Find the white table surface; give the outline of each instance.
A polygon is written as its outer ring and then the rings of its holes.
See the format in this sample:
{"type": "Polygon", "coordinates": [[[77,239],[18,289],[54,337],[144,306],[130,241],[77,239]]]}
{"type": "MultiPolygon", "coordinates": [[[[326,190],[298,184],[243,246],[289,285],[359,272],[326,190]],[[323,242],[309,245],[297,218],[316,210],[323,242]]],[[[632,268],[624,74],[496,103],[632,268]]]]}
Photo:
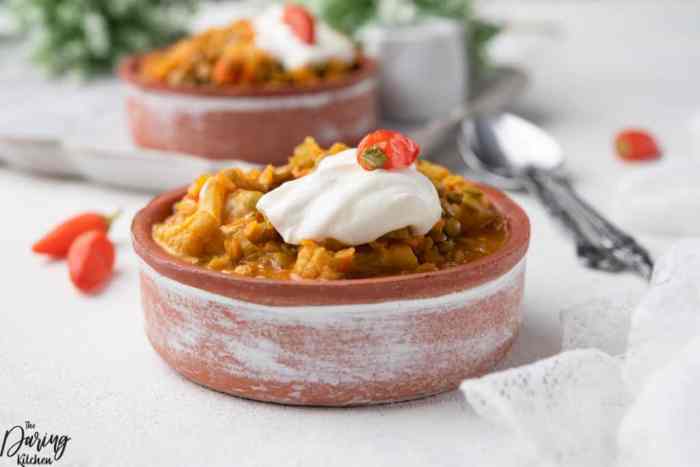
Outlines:
{"type": "MultiPolygon", "coordinates": [[[[258,466],[399,465],[408,466],[517,465],[521,446],[513,436],[479,420],[457,392],[410,403],[359,409],[303,409],[252,402],[212,392],[184,380],[161,361],[146,341],[139,302],[136,262],[129,244],[129,219],[147,200],[147,196],[88,185],[78,181],[34,176],[0,167],[0,197],[3,201],[0,242],[3,264],[0,315],[0,437],[12,426],[30,419],[41,432],[68,434],[72,438],[60,466],[186,466],[199,465],[258,466]],[[30,244],[53,223],[82,210],[111,210],[120,206],[126,211],[112,232],[118,246],[117,274],[107,290],[97,297],[83,297],[71,288],[64,263],[43,260],[30,253],[30,244]]],[[[700,71],[699,27],[700,1],[521,2],[513,0],[483,4],[484,10],[499,17],[553,20],[562,29],[562,37],[532,53],[525,64],[534,77],[534,86],[517,106],[520,112],[544,125],[562,142],[581,191],[603,210],[607,210],[616,180],[630,168],[616,161],[610,148],[613,132],[627,125],[646,125],[662,138],[667,157],[692,158],[689,124],[698,104],[697,81],[700,71]]],[[[525,319],[521,334],[506,365],[519,364],[556,353],[559,347],[559,310],[591,297],[641,294],[645,285],[634,276],[612,276],[585,270],[576,262],[570,242],[531,199],[516,195],[532,219],[533,234],[524,307],[525,319]]],[[[640,239],[654,252],[662,251],[673,239],[640,235],[640,239]]],[[[15,465],[15,461],[0,457],[0,465],[15,465]]]]}

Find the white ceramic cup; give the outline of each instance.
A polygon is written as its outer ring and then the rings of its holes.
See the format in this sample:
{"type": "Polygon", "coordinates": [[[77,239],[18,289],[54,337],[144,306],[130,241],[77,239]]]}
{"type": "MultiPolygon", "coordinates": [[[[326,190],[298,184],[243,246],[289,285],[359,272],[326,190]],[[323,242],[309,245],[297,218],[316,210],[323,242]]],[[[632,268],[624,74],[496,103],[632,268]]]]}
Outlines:
{"type": "Polygon", "coordinates": [[[445,115],[467,97],[468,74],[463,25],[459,22],[444,18],[428,18],[413,24],[396,26],[381,25],[377,24],[366,27],[358,34],[367,54],[377,59],[380,65],[380,97],[383,116],[389,120],[404,121],[422,121],[445,115]]]}

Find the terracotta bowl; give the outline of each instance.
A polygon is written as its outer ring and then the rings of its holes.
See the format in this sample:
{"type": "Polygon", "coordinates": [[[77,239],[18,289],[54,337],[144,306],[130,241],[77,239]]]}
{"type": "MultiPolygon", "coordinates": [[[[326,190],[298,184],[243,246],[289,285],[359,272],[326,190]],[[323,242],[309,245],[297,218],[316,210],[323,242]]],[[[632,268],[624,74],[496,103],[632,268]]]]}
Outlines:
{"type": "Polygon", "coordinates": [[[506,355],[520,327],[526,256],[530,232],[529,221],[523,210],[501,192],[484,187],[486,193],[508,220],[510,234],[506,244],[495,253],[470,264],[436,272],[370,279],[327,281],[285,281],[235,277],[189,264],[167,254],[151,238],[152,225],[169,216],[172,204],[184,194],[184,190],[171,191],[156,198],[136,215],[132,227],[134,249],[141,260],[141,290],[147,336],[155,349],[168,364],[190,380],[219,391],[256,400],[298,405],[339,406],[373,404],[413,399],[452,390],[465,378],[485,373],[506,355]]]}
{"type": "Polygon", "coordinates": [[[296,146],[307,136],[312,135],[324,147],[338,141],[353,145],[377,125],[378,111],[375,61],[363,58],[359,69],[342,79],[305,88],[288,86],[272,89],[252,89],[181,86],[175,87],[160,83],[148,83],[140,78],[139,72],[142,56],[135,56],[124,61],[120,66],[119,75],[127,85],[127,113],[132,136],[136,144],[145,148],[183,152],[211,159],[233,159],[262,164],[284,164],[296,146]]]}

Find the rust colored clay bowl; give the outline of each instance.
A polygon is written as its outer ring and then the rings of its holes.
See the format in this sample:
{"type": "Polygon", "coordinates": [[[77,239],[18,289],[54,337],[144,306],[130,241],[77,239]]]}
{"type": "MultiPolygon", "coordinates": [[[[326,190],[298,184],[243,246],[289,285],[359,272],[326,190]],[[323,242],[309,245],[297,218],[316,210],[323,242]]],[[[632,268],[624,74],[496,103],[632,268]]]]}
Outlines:
{"type": "Polygon", "coordinates": [[[371,279],[328,281],[283,281],[235,277],[184,263],[163,251],[151,238],[152,225],[169,216],[173,202],[184,194],[184,190],[171,191],[158,197],[136,215],[132,227],[134,248],[141,260],[141,290],[147,335],[153,347],[168,364],[190,380],[222,392],[257,400],[299,405],[338,406],[373,404],[414,399],[455,389],[464,378],[485,373],[506,355],[520,327],[526,256],[530,232],[529,221],[523,210],[501,192],[484,187],[486,193],[508,220],[510,234],[506,244],[495,253],[470,264],[435,272],[371,279]]]}
{"type": "Polygon", "coordinates": [[[119,69],[120,78],[127,84],[127,113],[133,140],[138,145],[145,148],[182,152],[211,159],[239,160],[259,164],[284,164],[296,146],[307,136],[313,136],[324,147],[340,141],[352,146],[377,125],[378,111],[376,84],[376,64],[370,59],[363,59],[359,68],[345,78],[304,88],[288,86],[272,89],[252,89],[181,86],[145,82],[139,75],[140,55],[124,60],[119,69]]]}

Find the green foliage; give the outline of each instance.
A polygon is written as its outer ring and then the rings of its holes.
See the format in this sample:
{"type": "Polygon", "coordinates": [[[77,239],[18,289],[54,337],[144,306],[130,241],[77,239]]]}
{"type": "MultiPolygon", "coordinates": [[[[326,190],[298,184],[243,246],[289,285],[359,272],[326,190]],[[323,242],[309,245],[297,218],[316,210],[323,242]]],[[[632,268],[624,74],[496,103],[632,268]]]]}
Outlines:
{"type": "Polygon", "coordinates": [[[59,74],[73,72],[86,76],[111,71],[117,62],[125,55],[170,43],[182,34],[184,22],[195,7],[196,0],[9,0],[11,8],[30,35],[36,61],[53,73],[59,74]]]}
{"type": "Polygon", "coordinates": [[[414,3],[418,6],[419,10],[432,15],[457,18],[463,18],[469,21],[472,17],[472,4],[471,0],[414,0],[414,3]]]}
{"type": "Polygon", "coordinates": [[[452,18],[464,22],[467,33],[467,45],[473,68],[476,74],[483,70],[488,64],[486,53],[486,46],[491,39],[501,31],[499,26],[475,18],[471,0],[319,0],[301,0],[308,6],[335,28],[349,34],[353,34],[363,26],[373,21],[382,22],[398,22],[415,21],[426,16],[436,16],[452,18]]]}
{"type": "Polygon", "coordinates": [[[474,19],[471,24],[470,33],[470,40],[468,45],[471,61],[476,70],[482,70],[488,67],[488,58],[486,52],[486,47],[489,42],[502,31],[502,27],[498,25],[477,19],[474,19]]]}
{"type": "Polygon", "coordinates": [[[362,26],[375,17],[378,3],[378,0],[306,0],[299,2],[307,5],[334,28],[346,34],[353,34],[362,26]]]}

